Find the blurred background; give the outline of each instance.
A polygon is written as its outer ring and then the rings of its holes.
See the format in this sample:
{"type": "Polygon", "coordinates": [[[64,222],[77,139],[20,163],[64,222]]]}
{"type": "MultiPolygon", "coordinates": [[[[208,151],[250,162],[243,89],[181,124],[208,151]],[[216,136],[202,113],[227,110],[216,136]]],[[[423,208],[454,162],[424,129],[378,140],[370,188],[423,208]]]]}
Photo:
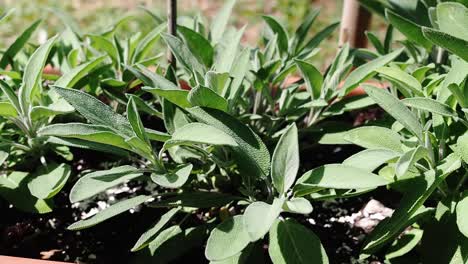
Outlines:
{"type": "MultiPolygon", "coordinates": [[[[64,26],[59,14],[63,13],[66,19],[73,18],[82,33],[97,33],[105,30],[115,22],[127,15],[133,15],[132,19],[122,25],[119,31],[122,35],[126,32],[146,32],[155,26],[155,21],[140,7],[145,7],[164,19],[166,15],[166,0],[39,0],[0,0],[0,12],[15,8],[15,13],[8,18],[8,22],[0,24],[0,50],[8,45],[28,26],[37,19],[44,19],[34,39],[43,38],[64,30],[64,26]]],[[[265,14],[274,15],[284,22],[290,32],[294,30],[299,24],[304,16],[311,10],[321,8],[321,13],[314,25],[317,30],[312,30],[311,34],[334,22],[340,20],[342,4],[342,0],[238,0],[230,22],[237,27],[248,25],[243,39],[244,45],[253,45],[257,43],[263,26],[260,15],[265,14]]],[[[179,16],[187,16],[200,15],[209,21],[224,2],[219,0],[178,0],[178,8],[179,16]]],[[[333,57],[337,47],[338,31],[336,31],[331,38],[327,40],[318,56],[325,58],[333,57]]]]}

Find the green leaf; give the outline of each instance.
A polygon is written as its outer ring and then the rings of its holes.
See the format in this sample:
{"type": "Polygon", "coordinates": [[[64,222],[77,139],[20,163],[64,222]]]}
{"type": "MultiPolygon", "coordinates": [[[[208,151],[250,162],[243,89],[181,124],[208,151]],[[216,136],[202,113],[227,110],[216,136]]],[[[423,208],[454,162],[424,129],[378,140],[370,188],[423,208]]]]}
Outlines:
{"type": "Polygon", "coordinates": [[[7,117],[17,117],[18,115],[18,113],[14,106],[9,102],[0,102],[0,116],[7,117]]]}
{"type": "Polygon", "coordinates": [[[258,177],[265,178],[269,175],[270,159],[270,155],[265,145],[257,135],[248,127],[233,117],[221,111],[214,109],[195,107],[186,110],[199,121],[206,124],[214,126],[232,137],[238,145],[237,147],[232,147],[234,153],[233,158],[236,160],[241,172],[254,178],[258,177]]]}
{"type": "Polygon", "coordinates": [[[428,156],[428,152],[426,148],[422,146],[418,146],[418,147],[404,153],[399,159],[396,164],[395,168],[395,172],[397,176],[397,177],[401,177],[419,160],[427,156],[428,156]]]}
{"type": "Polygon", "coordinates": [[[175,238],[182,233],[182,229],[178,225],[174,225],[160,232],[149,244],[149,249],[152,254],[152,255],[157,256],[156,251],[158,249],[162,246],[164,245],[164,243],[169,241],[174,238],[175,238]]]}
{"type": "Polygon", "coordinates": [[[17,113],[21,112],[21,107],[19,103],[18,98],[15,92],[7,83],[2,80],[0,80],[0,88],[5,96],[7,97],[12,106],[16,109],[17,113]]]}
{"type": "Polygon", "coordinates": [[[215,51],[215,59],[214,64],[212,68],[218,72],[231,72],[238,58],[240,42],[246,27],[244,26],[239,30],[231,29],[226,31],[226,32],[216,46],[215,51]]]}
{"type": "Polygon", "coordinates": [[[17,54],[24,46],[28,41],[38,26],[41,22],[41,20],[37,20],[30,26],[24,31],[19,36],[8,48],[3,54],[2,58],[0,61],[0,68],[5,69],[5,68],[9,63],[13,61],[14,58],[17,54]]]}
{"type": "Polygon", "coordinates": [[[211,145],[219,145],[238,146],[235,140],[231,136],[219,129],[213,126],[200,123],[190,123],[178,129],[172,134],[172,137],[166,142],[164,147],[167,148],[177,145],[206,144],[211,145]]]}
{"type": "Polygon", "coordinates": [[[293,184],[296,178],[299,167],[299,151],[298,134],[296,126],[294,122],[293,124],[289,126],[279,140],[275,149],[272,157],[271,168],[271,175],[273,184],[278,192],[282,194],[286,193],[293,184]]]}
{"type": "Polygon", "coordinates": [[[199,85],[192,89],[188,95],[188,100],[192,106],[196,106],[207,107],[220,110],[226,112],[227,112],[228,108],[228,103],[226,99],[225,99],[214,91],[206,87],[199,85]]]}
{"type": "Polygon", "coordinates": [[[179,63],[188,71],[186,72],[192,73],[195,77],[196,73],[197,73],[203,76],[206,70],[205,66],[199,62],[190,50],[188,46],[187,46],[178,38],[174,36],[164,33],[162,33],[162,37],[176,58],[178,63],[179,63]]]}
{"type": "Polygon", "coordinates": [[[395,259],[399,257],[403,256],[408,253],[416,247],[420,242],[423,235],[423,230],[413,228],[403,233],[399,239],[397,240],[389,247],[385,256],[387,260],[395,259]]]}
{"type": "Polygon", "coordinates": [[[125,165],[106,170],[98,171],[86,174],[77,181],[73,187],[70,192],[70,202],[74,203],[82,201],[106,190],[110,188],[139,177],[144,174],[136,168],[131,166],[125,165]]]}
{"type": "Polygon", "coordinates": [[[424,36],[422,31],[421,26],[399,15],[388,9],[386,9],[385,12],[386,17],[390,24],[400,31],[404,35],[410,40],[422,46],[426,49],[431,49],[432,45],[424,36]]]}
{"type": "Polygon", "coordinates": [[[419,81],[414,77],[402,70],[396,67],[383,67],[378,69],[375,71],[382,75],[389,80],[395,83],[400,87],[403,87],[404,89],[409,88],[414,94],[422,96],[423,95],[422,91],[422,87],[419,81]]]}
{"type": "Polygon", "coordinates": [[[220,95],[225,95],[227,91],[228,86],[230,83],[230,78],[229,74],[225,72],[223,73],[216,72],[212,71],[208,71],[205,76],[205,86],[211,89],[220,95]]]}
{"type": "MultiPolygon", "coordinates": [[[[39,120],[43,118],[46,118],[54,116],[60,114],[64,114],[74,112],[75,109],[71,106],[68,102],[61,98],[58,99],[58,100],[47,106],[36,106],[32,107],[30,114],[31,121],[32,120],[39,120]]],[[[48,91],[51,92],[53,91],[48,91]]]]}
{"type": "Polygon", "coordinates": [[[89,121],[94,124],[108,127],[118,134],[124,136],[133,137],[133,132],[129,122],[126,118],[114,112],[111,108],[92,96],[81,91],[54,86],[54,90],[61,96],[89,121]]]}
{"type": "Polygon", "coordinates": [[[304,78],[307,90],[311,96],[311,99],[316,99],[320,98],[323,81],[323,78],[321,73],[311,64],[304,61],[298,60],[296,58],[295,62],[299,69],[300,69],[301,73],[304,78]]]}
{"type": "Polygon", "coordinates": [[[287,53],[288,51],[288,36],[286,31],[282,25],[273,17],[264,15],[262,17],[272,31],[273,33],[277,35],[277,44],[278,48],[281,53],[287,53]]]}
{"type": "Polygon", "coordinates": [[[249,205],[246,209],[243,216],[244,226],[245,229],[249,235],[251,243],[263,238],[264,234],[267,234],[270,228],[281,213],[284,202],[284,198],[275,198],[272,205],[262,202],[255,202],[249,205]]]}
{"type": "Polygon", "coordinates": [[[468,164],[468,133],[465,133],[465,134],[459,137],[458,137],[457,141],[457,145],[456,145],[459,152],[463,161],[468,164]]]}
{"type": "Polygon", "coordinates": [[[115,216],[125,212],[132,208],[133,208],[147,201],[151,197],[143,195],[141,195],[116,203],[101,211],[95,215],[87,219],[76,222],[66,228],[69,230],[79,230],[88,228],[94,226],[115,216]]]}
{"type": "Polygon", "coordinates": [[[466,196],[458,202],[456,208],[457,225],[460,231],[464,236],[468,238],[468,196],[466,196]]]}
{"type": "Polygon", "coordinates": [[[210,31],[211,40],[214,46],[222,37],[225,31],[230,16],[233,8],[236,2],[236,0],[229,0],[225,2],[225,3],[218,13],[216,15],[213,20],[211,24],[210,31]]]}
{"type": "Polygon", "coordinates": [[[313,208],[310,202],[306,199],[302,197],[294,197],[289,200],[285,202],[283,206],[283,210],[290,213],[301,214],[307,215],[311,213],[313,210],[313,208]]]}
{"type": "Polygon", "coordinates": [[[387,149],[366,149],[351,156],[344,160],[342,164],[345,165],[363,169],[369,172],[373,171],[385,163],[400,156],[400,153],[387,149]]]}
{"type": "Polygon", "coordinates": [[[392,150],[398,152],[402,152],[402,144],[398,133],[390,129],[384,127],[370,126],[366,126],[362,127],[356,128],[345,133],[344,138],[347,141],[360,146],[367,149],[385,149],[392,150]]]}
{"type": "Polygon", "coordinates": [[[312,25],[320,12],[319,8],[308,13],[306,17],[301,21],[303,21],[297,29],[293,37],[291,46],[291,50],[295,53],[301,48],[304,41],[307,36],[312,25]]]}
{"type": "Polygon", "coordinates": [[[205,255],[208,260],[213,261],[225,259],[233,256],[241,251],[250,243],[250,239],[249,235],[244,227],[243,215],[238,215],[228,219],[224,221],[211,231],[210,235],[207,242],[205,251],[205,255]]]}
{"type": "Polygon", "coordinates": [[[159,40],[160,36],[161,33],[165,30],[167,26],[164,23],[156,27],[151,31],[146,34],[145,37],[138,41],[138,44],[135,49],[133,62],[139,62],[143,60],[151,50],[155,43],[159,40]]]}
{"type": "Polygon", "coordinates": [[[157,184],[163,187],[168,188],[179,188],[184,185],[187,181],[190,174],[192,170],[193,166],[192,164],[188,164],[188,165],[181,166],[173,171],[170,171],[163,174],[159,173],[152,173],[151,175],[151,179],[157,184]]]}
{"type": "Polygon", "coordinates": [[[146,86],[142,89],[153,94],[161,97],[165,99],[174,104],[183,108],[187,108],[192,106],[188,99],[187,98],[189,93],[190,92],[185,90],[179,89],[165,89],[146,87],[146,86]]]}
{"type": "Polygon", "coordinates": [[[322,41],[331,35],[334,31],[340,24],[339,21],[328,26],[319,32],[307,42],[304,46],[304,47],[299,49],[300,51],[298,56],[297,54],[297,58],[306,60],[305,59],[309,58],[314,51],[322,41]]]}
{"type": "Polygon", "coordinates": [[[50,51],[56,40],[59,37],[57,36],[51,38],[45,43],[38,48],[36,50],[31,56],[25,68],[23,76],[23,82],[19,90],[19,100],[23,114],[27,114],[33,98],[41,87],[41,81],[42,71],[44,67],[50,51]]]}
{"type": "Polygon", "coordinates": [[[64,186],[71,173],[70,167],[66,164],[62,164],[49,171],[41,171],[36,175],[32,177],[28,183],[28,187],[32,195],[40,199],[49,199],[56,195],[64,186]]]}
{"type": "Polygon", "coordinates": [[[0,175],[0,196],[5,199],[15,207],[21,210],[28,212],[33,212],[42,214],[52,212],[52,205],[51,200],[45,200],[39,199],[32,195],[27,185],[28,179],[29,174],[25,172],[15,171],[7,175],[0,175]]]}
{"type": "Polygon", "coordinates": [[[364,89],[369,96],[390,115],[421,140],[423,137],[423,129],[419,121],[416,117],[403,103],[388,92],[382,89],[368,85],[364,85],[364,89]]]}
{"type": "Polygon", "coordinates": [[[15,12],[15,8],[12,8],[8,10],[3,12],[4,13],[0,14],[0,22],[1,22],[6,19],[12,14],[15,12]]]}
{"type": "Polygon", "coordinates": [[[423,33],[425,37],[435,44],[442,47],[463,59],[463,60],[468,61],[468,52],[466,48],[468,45],[468,41],[458,38],[434,29],[423,27],[423,33]]]}
{"type": "Polygon", "coordinates": [[[180,209],[181,208],[173,208],[163,215],[161,216],[160,220],[156,223],[155,223],[153,227],[143,233],[135,244],[131,250],[133,252],[140,250],[145,247],[149,244],[155,239],[156,235],[160,233],[161,229],[165,227],[174,216],[180,209]]]}
{"type": "Polygon", "coordinates": [[[81,79],[97,68],[107,57],[108,56],[101,56],[84,63],[68,72],[60,77],[55,83],[54,85],[62,87],[67,87],[71,88],[72,87],[81,79]]]}
{"type": "Polygon", "coordinates": [[[456,118],[457,116],[456,112],[447,105],[435,100],[430,98],[415,97],[413,98],[407,98],[400,100],[407,106],[413,108],[430,112],[435,114],[439,114],[443,116],[446,116],[456,118]]]}
{"type": "Polygon", "coordinates": [[[171,207],[176,206],[189,207],[200,208],[221,207],[233,201],[239,200],[241,198],[229,194],[216,192],[197,191],[192,193],[182,193],[170,198],[165,198],[165,199],[152,204],[150,206],[157,207],[171,207]]]}
{"type": "Polygon", "coordinates": [[[119,135],[105,126],[95,125],[80,123],[68,123],[66,124],[55,124],[47,126],[39,130],[38,133],[43,136],[55,136],[69,138],[75,138],[110,145],[129,150],[132,150],[131,146],[127,143],[125,138],[119,135]]]}
{"type": "Polygon", "coordinates": [[[128,102],[127,107],[127,118],[136,136],[143,141],[148,145],[151,146],[151,145],[145,131],[145,129],[141,120],[136,103],[135,102],[135,96],[131,95],[128,102]]]}
{"type": "Polygon", "coordinates": [[[378,175],[374,174],[362,169],[340,164],[327,164],[314,169],[307,172],[300,178],[296,184],[295,189],[298,188],[302,191],[305,187],[310,188],[314,188],[318,187],[322,188],[345,189],[362,189],[383,186],[389,184],[388,180],[378,175]]]}
{"type": "Polygon", "coordinates": [[[189,48],[199,60],[203,64],[208,67],[210,67],[213,61],[214,54],[214,50],[209,41],[200,34],[186,27],[182,26],[178,26],[177,29],[181,34],[186,43],[189,48]]]}
{"type": "Polygon", "coordinates": [[[371,78],[375,74],[375,70],[376,70],[384,66],[399,56],[403,49],[399,49],[388,54],[377,58],[360,66],[353,71],[351,73],[346,79],[341,90],[341,95],[345,95],[349,93],[361,83],[367,79],[371,78]]]}
{"type": "Polygon", "coordinates": [[[320,239],[309,229],[298,223],[292,219],[287,219],[283,221],[279,220],[276,221],[270,230],[270,242],[268,251],[271,259],[274,264],[301,263],[305,264],[308,263],[327,264],[329,263],[327,255],[325,250],[321,244],[320,239]]]}
{"type": "Polygon", "coordinates": [[[421,177],[415,177],[406,181],[406,184],[410,190],[404,194],[399,206],[390,218],[381,222],[374,230],[365,242],[363,252],[367,254],[372,253],[379,249],[387,242],[397,236],[421,214],[421,207],[426,200],[446,177],[461,166],[461,163],[459,159],[456,155],[451,154],[445,159],[433,170],[426,171],[421,177]]]}
{"type": "Polygon", "coordinates": [[[441,3],[437,6],[436,10],[437,14],[437,23],[441,31],[447,33],[451,35],[468,41],[468,10],[463,4],[451,2],[452,3],[441,3]]]}
{"type": "Polygon", "coordinates": [[[88,35],[88,36],[91,40],[91,46],[97,49],[98,50],[104,51],[112,60],[116,65],[119,65],[120,61],[119,56],[119,51],[118,51],[116,46],[113,42],[102,36],[96,35],[88,35]]]}

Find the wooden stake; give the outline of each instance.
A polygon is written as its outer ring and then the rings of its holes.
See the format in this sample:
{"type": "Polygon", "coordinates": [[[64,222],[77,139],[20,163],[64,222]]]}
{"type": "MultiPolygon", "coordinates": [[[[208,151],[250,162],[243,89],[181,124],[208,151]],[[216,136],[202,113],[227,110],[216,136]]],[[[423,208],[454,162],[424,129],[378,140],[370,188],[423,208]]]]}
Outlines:
{"type": "MultiPolygon", "coordinates": [[[[167,0],[167,17],[168,29],[170,35],[176,36],[177,26],[177,0],[167,0]]],[[[168,61],[175,71],[176,67],[176,60],[174,56],[170,50],[169,49],[168,57],[168,61]]]]}
{"type": "Polygon", "coordinates": [[[344,0],[340,32],[339,45],[341,46],[348,41],[350,47],[359,48],[363,48],[367,46],[367,38],[364,32],[369,28],[371,19],[371,15],[364,7],[360,6],[358,0],[344,0]]]}

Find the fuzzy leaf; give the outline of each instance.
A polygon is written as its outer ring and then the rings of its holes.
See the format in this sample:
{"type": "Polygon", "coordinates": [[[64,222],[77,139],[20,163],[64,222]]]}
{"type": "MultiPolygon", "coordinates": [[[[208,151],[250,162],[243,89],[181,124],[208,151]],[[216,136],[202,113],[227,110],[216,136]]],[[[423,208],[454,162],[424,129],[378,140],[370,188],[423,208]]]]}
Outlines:
{"type": "Polygon", "coordinates": [[[94,226],[115,216],[125,212],[132,208],[133,208],[147,201],[151,197],[143,195],[140,195],[114,204],[107,208],[101,211],[95,215],[87,219],[76,222],[66,228],[69,230],[79,230],[88,228],[94,226]]]}
{"type": "Polygon", "coordinates": [[[83,176],[77,181],[73,187],[70,192],[70,202],[74,203],[82,201],[106,190],[110,188],[126,182],[133,179],[137,178],[143,175],[143,173],[138,171],[138,169],[131,166],[125,165],[106,170],[98,171],[87,174],[83,176]]]}
{"type": "Polygon", "coordinates": [[[273,184],[278,192],[282,194],[286,193],[293,184],[296,178],[299,167],[299,151],[298,134],[296,125],[292,123],[287,129],[278,142],[272,157],[271,168],[271,175],[273,184]]]}

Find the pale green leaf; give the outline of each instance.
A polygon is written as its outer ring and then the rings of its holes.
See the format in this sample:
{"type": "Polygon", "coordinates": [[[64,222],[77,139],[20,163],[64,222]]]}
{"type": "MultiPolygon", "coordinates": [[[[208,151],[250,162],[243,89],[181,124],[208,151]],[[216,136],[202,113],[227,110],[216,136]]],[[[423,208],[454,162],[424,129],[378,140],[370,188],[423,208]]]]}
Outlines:
{"type": "Polygon", "coordinates": [[[108,56],[101,56],[82,64],[63,75],[54,83],[54,85],[62,87],[68,87],[70,88],[74,86],[77,82],[99,66],[104,60],[108,56]]]}
{"type": "Polygon", "coordinates": [[[299,167],[299,149],[298,134],[296,125],[294,123],[288,127],[278,142],[272,157],[271,168],[271,175],[273,184],[278,192],[282,194],[286,193],[293,184],[296,178],[299,167]]]}
{"type": "Polygon", "coordinates": [[[192,89],[188,95],[188,100],[192,106],[196,106],[207,107],[217,109],[222,111],[227,112],[228,108],[228,103],[226,99],[225,99],[214,91],[206,87],[199,85],[192,89]]]}
{"type": "Polygon", "coordinates": [[[143,195],[140,195],[114,204],[107,208],[101,211],[95,215],[87,219],[76,222],[66,228],[69,230],[79,230],[87,228],[94,226],[115,216],[125,212],[147,201],[151,197],[143,195]]]}
{"type": "Polygon", "coordinates": [[[351,156],[344,160],[342,164],[345,165],[363,169],[370,172],[374,171],[376,169],[385,163],[389,161],[398,157],[400,153],[387,149],[366,149],[351,156]]]}
{"type": "Polygon", "coordinates": [[[70,175],[71,171],[69,166],[65,164],[62,164],[49,171],[39,171],[39,173],[33,176],[28,183],[28,187],[32,195],[40,199],[49,199],[56,195],[63,187],[70,175]]]}
{"type": "Polygon", "coordinates": [[[353,71],[351,73],[346,79],[341,89],[341,95],[345,95],[349,93],[361,83],[368,79],[374,75],[376,70],[384,66],[399,56],[403,49],[399,49],[386,55],[377,58],[360,66],[353,71]]]}
{"type": "Polygon", "coordinates": [[[89,173],[83,176],[77,181],[73,187],[70,192],[70,201],[73,203],[82,201],[106,190],[110,188],[126,182],[139,177],[144,174],[136,168],[131,166],[125,165],[123,166],[115,167],[111,169],[89,173]]]}
{"type": "Polygon", "coordinates": [[[398,152],[402,152],[402,144],[398,133],[390,129],[384,127],[372,126],[365,126],[353,129],[345,133],[344,138],[347,141],[365,148],[368,149],[385,149],[392,150],[398,152]]]}
{"type": "Polygon", "coordinates": [[[177,168],[173,171],[169,171],[165,173],[156,173],[156,172],[151,174],[151,179],[157,184],[163,187],[168,188],[179,188],[183,186],[187,181],[189,177],[193,167],[192,163],[187,165],[184,165],[177,168]]]}
{"type": "Polygon", "coordinates": [[[458,202],[456,208],[456,210],[457,224],[460,231],[464,236],[468,238],[468,196],[466,196],[458,202]]]}
{"type": "Polygon", "coordinates": [[[249,205],[246,209],[243,216],[244,226],[245,229],[249,235],[251,243],[260,239],[266,234],[267,234],[270,228],[281,213],[284,202],[284,198],[276,198],[271,205],[264,202],[255,202],[249,205]]]}
{"type": "Polygon", "coordinates": [[[423,137],[423,128],[416,116],[397,98],[392,95],[388,92],[382,89],[368,85],[364,85],[364,89],[368,95],[388,113],[406,128],[421,140],[423,137]]]}
{"type": "Polygon", "coordinates": [[[243,215],[238,215],[228,219],[224,221],[211,231],[211,232],[206,245],[205,254],[206,258],[211,261],[222,260],[233,256],[241,251],[250,243],[250,239],[249,235],[244,227],[243,215]]]}
{"type": "Polygon", "coordinates": [[[153,227],[143,233],[135,244],[131,250],[133,252],[137,251],[145,247],[149,244],[154,240],[156,235],[160,233],[161,229],[165,227],[174,216],[180,209],[181,208],[173,208],[166,213],[162,215],[158,222],[155,223],[153,227]]]}
{"type": "Polygon", "coordinates": [[[225,31],[230,16],[233,8],[236,2],[236,0],[228,0],[216,15],[213,20],[211,24],[210,31],[211,40],[213,44],[216,44],[222,37],[225,31]]]}
{"type": "Polygon", "coordinates": [[[453,117],[457,117],[457,116],[456,112],[447,105],[435,100],[430,98],[414,97],[412,98],[407,98],[400,100],[407,106],[413,108],[430,112],[435,114],[439,114],[443,116],[453,117]]]}
{"type": "Polygon", "coordinates": [[[321,244],[320,239],[309,229],[298,223],[292,219],[286,219],[285,221],[277,220],[270,230],[270,242],[268,250],[270,258],[274,264],[287,264],[291,263],[304,264],[312,263],[321,264],[329,264],[328,257],[324,248],[321,244]]]}
{"type": "Polygon", "coordinates": [[[286,201],[283,206],[283,210],[287,212],[298,214],[302,214],[306,215],[310,214],[313,210],[313,208],[310,202],[306,199],[302,197],[294,197],[289,200],[286,201]]]}
{"type": "Polygon", "coordinates": [[[429,155],[427,149],[422,146],[418,146],[418,147],[409,151],[408,151],[401,156],[397,162],[395,168],[395,172],[397,176],[397,177],[401,177],[419,160],[429,155]]]}

